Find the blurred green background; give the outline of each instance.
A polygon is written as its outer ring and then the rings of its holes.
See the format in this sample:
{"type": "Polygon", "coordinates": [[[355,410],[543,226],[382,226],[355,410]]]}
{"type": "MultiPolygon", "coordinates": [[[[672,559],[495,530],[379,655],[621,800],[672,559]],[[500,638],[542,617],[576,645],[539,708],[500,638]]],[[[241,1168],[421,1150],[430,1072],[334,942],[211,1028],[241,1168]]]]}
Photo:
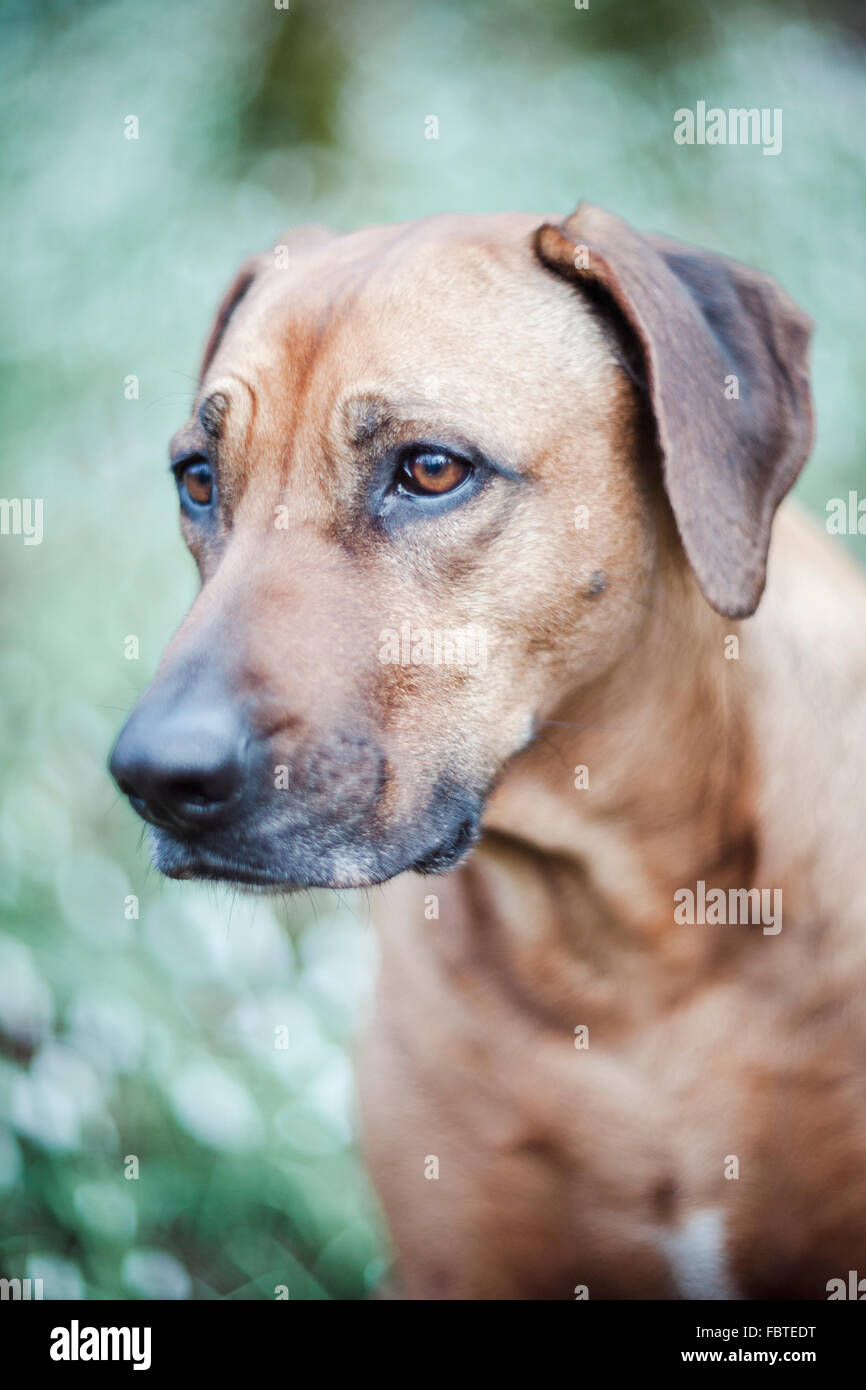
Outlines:
{"type": "Polygon", "coordinates": [[[698,4],[691,0],[594,0],[582,11],[569,0],[292,1],[286,12],[263,0],[62,2],[3,5],[0,89],[4,222],[2,349],[3,496],[44,499],[44,543],[3,535],[0,923],[0,1275],[44,1279],[44,1297],[272,1298],[279,1284],[294,1298],[364,1297],[388,1270],[387,1246],[353,1141],[352,1040],[369,996],[374,950],[363,901],[318,894],[281,903],[159,881],[148,869],[138,822],[112,792],[103,765],[112,738],[196,590],[193,568],[180,542],[165,443],[186,414],[211,314],[241,259],[304,220],[344,227],[447,210],[569,212],[581,197],[599,201],[641,226],[713,247],[772,271],[817,320],[814,365],[819,441],[799,493],[822,516],[827,499],[866,485],[862,446],[866,90],[863,7],[841,3],[698,4]],[[677,147],[672,140],[674,110],[696,104],[782,108],[783,153],[769,158],[756,147],[677,147]],[[439,140],[424,138],[427,116],[439,117],[439,140]],[[127,116],[138,117],[139,139],[124,138],[127,116]],[[139,659],[125,658],[127,637],[139,638],[139,659]]]}

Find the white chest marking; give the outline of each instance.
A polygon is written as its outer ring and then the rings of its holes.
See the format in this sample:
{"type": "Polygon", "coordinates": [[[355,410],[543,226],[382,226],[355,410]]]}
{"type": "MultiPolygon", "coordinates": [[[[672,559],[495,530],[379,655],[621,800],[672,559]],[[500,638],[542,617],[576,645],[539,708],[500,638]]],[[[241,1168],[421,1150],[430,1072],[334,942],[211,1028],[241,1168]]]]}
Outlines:
{"type": "Polygon", "coordinates": [[[741,1295],[731,1279],[725,1249],[724,1213],[717,1209],[705,1208],[696,1212],[680,1227],[663,1233],[662,1244],[670,1263],[673,1276],[682,1297],[688,1300],[738,1300],[741,1295]]]}

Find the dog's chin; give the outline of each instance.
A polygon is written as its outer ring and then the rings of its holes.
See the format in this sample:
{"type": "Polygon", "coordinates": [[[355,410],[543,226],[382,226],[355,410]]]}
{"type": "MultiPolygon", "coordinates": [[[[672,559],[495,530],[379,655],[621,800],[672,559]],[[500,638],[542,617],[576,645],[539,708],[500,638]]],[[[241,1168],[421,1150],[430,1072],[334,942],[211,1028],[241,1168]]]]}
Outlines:
{"type": "Polygon", "coordinates": [[[189,840],[165,829],[150,827],[153,863],[162,874],[172,879],[226,882],[251,892],[280,894],[310,888],[347,889],[373,887],[406,872],[441,874],[455,870],[466,858],[480,837],[482,802],[474,798],[464,804],[461,816],[453,817],[432,836],[396,836],[385,845],[347,843],[324,848],[295,837],[288,843],[264,847],[260,839],[240,840],[229,845],[209,843],[204,837],[189,840]]]}

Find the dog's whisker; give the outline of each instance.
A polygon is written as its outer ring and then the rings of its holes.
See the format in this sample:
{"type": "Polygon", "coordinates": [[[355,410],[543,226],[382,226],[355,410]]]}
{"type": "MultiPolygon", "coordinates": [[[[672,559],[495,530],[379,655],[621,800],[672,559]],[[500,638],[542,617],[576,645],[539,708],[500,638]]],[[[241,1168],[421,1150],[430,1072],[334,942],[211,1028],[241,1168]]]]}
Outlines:
{"type": "Polygon", "coordinates": [[[168,393],[152,400],[145,405],[145,410],[149,411],[158,404],[163,403],[169,400],[174,400],[183,398],[190,402],[190,409],[195,397],[187,392],[176,392],[174,393],[168,393]]]}

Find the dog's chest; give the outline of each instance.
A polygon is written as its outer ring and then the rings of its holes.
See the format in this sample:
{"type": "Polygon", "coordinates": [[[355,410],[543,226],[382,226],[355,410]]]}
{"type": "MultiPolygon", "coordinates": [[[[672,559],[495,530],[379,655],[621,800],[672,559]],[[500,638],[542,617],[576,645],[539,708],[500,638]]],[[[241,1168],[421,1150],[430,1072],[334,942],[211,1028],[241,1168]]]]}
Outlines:
{"type": "Polygon", "coordinates": [[[866,1264],[866,1217],[858,1196],[866,1163],[866,1092],[851,1061],[862,1048],[854,1034],[840,1047],[838,1022],[825,1036],[817,1023],[736,978],[709,985],[663,1015],[655,1013],[607,1033],[576,996],[572,1016],[544,1017],[469,958],[437,974],[428,961],[386,954],[378,1016],[365,1051],[362,1089],[368,1152],[405,1273],[420,1296],[499,1297],[595,1297],[825,1297],[828,1282],[866,1264]]]}

